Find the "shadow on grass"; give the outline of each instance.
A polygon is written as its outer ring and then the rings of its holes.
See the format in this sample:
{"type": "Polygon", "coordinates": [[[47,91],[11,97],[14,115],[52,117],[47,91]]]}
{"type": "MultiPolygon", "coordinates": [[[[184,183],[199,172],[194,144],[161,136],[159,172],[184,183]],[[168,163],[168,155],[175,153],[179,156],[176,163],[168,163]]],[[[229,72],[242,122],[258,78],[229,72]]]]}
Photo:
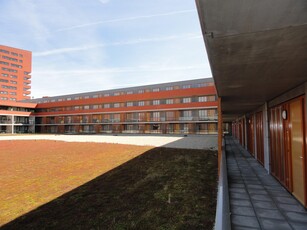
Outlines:
{"type": "Polygon", "coordinates": [[[1,227],[2,230],[7,229],[212,229],[215,216],[217,180],[217,153],[213,151],[164,148],[155,148],[102,175],[42,206],[20,217],[1,227]]]}

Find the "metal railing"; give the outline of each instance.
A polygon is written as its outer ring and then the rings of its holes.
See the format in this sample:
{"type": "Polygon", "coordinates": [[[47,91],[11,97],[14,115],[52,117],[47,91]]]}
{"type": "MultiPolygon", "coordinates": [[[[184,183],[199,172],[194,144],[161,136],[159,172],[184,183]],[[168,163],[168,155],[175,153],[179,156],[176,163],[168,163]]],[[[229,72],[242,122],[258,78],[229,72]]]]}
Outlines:
{"type": "Polygon", "coordinates": [[[221,158],[219,175],[218,190],[217,199],[216,214],[214,230],[230,230],[231,228],[230,214],[229,195],[228,187],[227,170],[226,158],[225,145],[225,140],[223,140],[222,149],[222,154],[221,158]]]}

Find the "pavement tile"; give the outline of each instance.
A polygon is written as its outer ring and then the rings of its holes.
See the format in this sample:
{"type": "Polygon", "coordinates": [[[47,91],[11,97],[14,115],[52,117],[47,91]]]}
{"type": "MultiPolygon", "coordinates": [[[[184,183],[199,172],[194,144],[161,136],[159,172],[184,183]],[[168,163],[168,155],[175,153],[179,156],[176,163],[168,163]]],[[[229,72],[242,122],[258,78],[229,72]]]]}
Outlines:
{"type": "Polygon", "coordinates": [[[229,187],[232,188],[245,188],[245,187],[244,183],[229,183],[229,187]]]}
{"type": "Polygon", "coordinates": [[[299,202],[294,198],[289,195],[289,197],[274,197],[275,200],[280,203],[285,204],[299,205],[299,202]]]}
{"type": "Polygon", "coordinates": [[[271,209],[277,209],[276,205],[272,202],[266,201],[254,201],[253,204],[255,208],[271,209]]]}
{"type": "Polygon", "coordinates": [[[273,202],[273,200],[269,195],[259,194],[251,194],[250,196],[252,200],[261,201],[266,201],[273,202]]]}
{"type": "Polygon", "coordinates": [[[231,207],[231,211],[232,215],[236,215],[249,216],[254,216],[255,218],[255,213],[253,208],[251,207],[245,207],[233,205],[231,207]]]}
{"type": "Polygon", "coordinates": [[[266,218],[270,217],[268,218],[275,219],[283,220],[285,219],[284,217],[279,210],[266,209],[256,208],[256,210],[255,210],[258,217],[266,218]]]}
{"type": "MultiPolygon", "coordinates": [[[[301,205],[297,204],[298,205],[285,204],[277,203],[277,206],[282,210],[288,212],[290,211],[291,213],[291,211],[296,212],[300,212],[304,213],[306,212],[304,208],[301,205]]],[[[306,228],[307,230],[307,227],[306,228]]]]}
{"type": "Polygon", "coordinates": [[[238,225],[244,227],[249,227],[260,228],[259,223],[256,217],[243,216],[239,215],[231,215],[231,219],[233,224],[236,225],[238,225]]]}
{"type": "Polygon", "coordinates": [[[293,212],[285,212],[285,214],[291,221],[300,222],[304,222],[307,230],[307,213],[293,212]]]}
{"type": "Polygon", "coordinates": [[[229,192],[233,193],[231,192],[240,193],[247,193],[246,189],[245,188],[241,188],[231,187],[229,188],[229,192]]]}
{"type": "Polygon", "coordinates": [[[290,223],[290,224],[294,230],[306,230],[307,228],[307,227],[306,223],[291,222],[290,223]]]}
{"type": "Polygon", "coordinates": [[[239,199],[250,200],[250,198],[247,193],[239,193],[231,192],[230,195],[230,199],[239,199]]]}
{"type": "Polygon", "coordinates": [[[260,230],[260,228],[246,227],[245,227],[234,225],[233,224],[231,230],[260,230]]]}
{"type": "Polygon", "coordinates": [[[230,204],[231,206],[234,205],[242,206],[247,207],[252,207],[251,201],[249,200],[234,199],[230,199],[230,204]]]}
{"type": "Polygon", "coordinates": [[[292,230],[292,229],[289,224],[285,221],[281,220],[277,220],[265,218],[259,218],[259,220],[263,229],[268,230],[292,230]]]}
{"type": "Polygon", "coordinates": [[[264,190],[256,189],[248,189],[248,193],[251,194],[267,195],[268,195],[268,192],[264,190]]]}
{"type": "Polygon", "coordinates": [[[261,185],[247,185],[248,188],[253,189],[263,189],[265,188],[261,185]]]}

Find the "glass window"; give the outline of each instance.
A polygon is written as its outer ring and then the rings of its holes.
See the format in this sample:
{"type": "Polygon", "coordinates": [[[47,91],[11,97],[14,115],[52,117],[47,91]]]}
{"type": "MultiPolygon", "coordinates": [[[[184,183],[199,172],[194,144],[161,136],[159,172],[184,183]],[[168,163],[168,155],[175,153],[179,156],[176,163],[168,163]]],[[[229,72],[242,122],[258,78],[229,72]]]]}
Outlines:
{"type": "Polygon", "coordinates": [[[172,86],[168,86],[167,88],[166,86],[166,91],[173,90],[173,87],[172,86]]]}
{"type": "Polygon", "coordinates": [[[191,103],[191,98],[183,98],[183,103],[191,103]]]}
{"type": "Polygon", "coordinates": [[[114,108],[119,108],[120,107],[120,103],[114,103],[114,108]]]}
{"type": "Polygon", "coordinates": [[[133,102],[127,102],[127,107],[129,107],[133,106],[133,102]]]}
{"type": "Polygon", "coordinates": [[[110,108],[110,104],[104,104],[103,107],[106,108],[110,108]]]}
{"type": "Polygon", "coordinates": [[[160,100],[153,100],[153,105],[159,105],[160,104],[160,100]]]}
{"type": "Polygon", "coordinates": [[[166,104],[173,104],[173,99],[167,99],[166,102],[166,104]]]}
{"type": "Polygon", "coordinates": [[[159,92],[161,90],[159,88],[155,88],[151,91],[154,92],[159,92]]]}
{"type": "Polygon", "coordinates": [[[207,101],[207,97],[205,96],[201,96],[199,97],[198,98],[198,102],[206,102],[207,101]]]}
{"type": "Polygon", "coordinates": [[[145,102],[144,104],[144,101],[139,101],[138,104],[138,106],[144,106],[145,102]]]}

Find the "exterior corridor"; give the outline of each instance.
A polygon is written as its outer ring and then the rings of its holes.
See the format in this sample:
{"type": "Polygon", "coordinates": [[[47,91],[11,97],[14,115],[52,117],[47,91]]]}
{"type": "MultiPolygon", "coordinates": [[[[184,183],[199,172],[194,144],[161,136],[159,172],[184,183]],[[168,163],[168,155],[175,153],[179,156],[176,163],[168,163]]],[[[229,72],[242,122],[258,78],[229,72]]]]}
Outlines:
{"type": "Polygon", "coordinates": [[[229,193],[232,229],[276,229],[281,230],[285,229],[296,230],[307,230],[307,212],[303,206],[272,176],[268,174],[266,170],[233,138],[229,136],[225,137],[226,147],[229,193]]]}

